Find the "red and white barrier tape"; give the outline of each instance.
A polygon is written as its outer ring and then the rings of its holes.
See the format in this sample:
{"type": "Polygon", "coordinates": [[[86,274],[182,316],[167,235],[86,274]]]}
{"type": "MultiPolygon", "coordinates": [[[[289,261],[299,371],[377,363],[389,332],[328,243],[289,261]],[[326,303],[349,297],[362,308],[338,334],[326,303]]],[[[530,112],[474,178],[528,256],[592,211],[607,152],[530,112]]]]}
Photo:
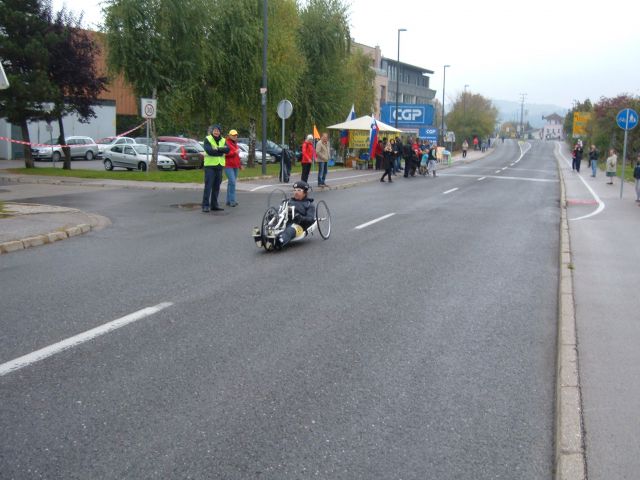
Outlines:
{"type": "MultiPolygon", "coordinates": [[[[68,145],[50,144],[46,144],[32,143],[1,136],[0,135],[0,140],[18,144],[30,146],[35,147],[55,147],[59,146],[63,148],[66,147],[71,147],[68,145]]],[[[114,137],[123,137],[147,124],[146,121],[141,124],[126,132],[117,135],[114,137]]]]}

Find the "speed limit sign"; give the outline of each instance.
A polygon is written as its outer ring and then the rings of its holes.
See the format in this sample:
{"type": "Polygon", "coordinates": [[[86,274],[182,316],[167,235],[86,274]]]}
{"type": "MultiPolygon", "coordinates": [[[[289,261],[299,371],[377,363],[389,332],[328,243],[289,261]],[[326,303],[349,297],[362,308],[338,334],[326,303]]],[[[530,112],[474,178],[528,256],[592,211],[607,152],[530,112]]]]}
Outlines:
{"type": "Polygon", "coordinates": [[[157,99],[149,99],[141,98],[141,109],[142,117],[146,119],[155,119],[157,111],[157,99]]]}

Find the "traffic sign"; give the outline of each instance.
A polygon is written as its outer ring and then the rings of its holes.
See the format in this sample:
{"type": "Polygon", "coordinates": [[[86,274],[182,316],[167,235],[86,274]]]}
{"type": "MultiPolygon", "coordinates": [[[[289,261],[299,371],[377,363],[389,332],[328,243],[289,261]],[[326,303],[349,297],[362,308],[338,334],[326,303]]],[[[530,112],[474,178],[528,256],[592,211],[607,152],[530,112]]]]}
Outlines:
{"type": "Polygon", "coordinates": [[[141,98],[141,109],[142,117],[146,119],[155,119],[157,111],[157,99],[149,99],[141,98]]]}
{"type": "Polygon", "coordinates": [[[616,118],[616,122],[619,127],[625,131],[630,130],[637,126],[638,122],[638,113],[634,110],[630,108],[626,108],[619,112],[616,118]]]}
{"type": "Polygon", "coordinates": [[[289,100],[285,99],[280,101],[277,107],[277,111],[279,118],[283,119],[287,119],[291,116],[293,108],[292,104],[289,100]]]}

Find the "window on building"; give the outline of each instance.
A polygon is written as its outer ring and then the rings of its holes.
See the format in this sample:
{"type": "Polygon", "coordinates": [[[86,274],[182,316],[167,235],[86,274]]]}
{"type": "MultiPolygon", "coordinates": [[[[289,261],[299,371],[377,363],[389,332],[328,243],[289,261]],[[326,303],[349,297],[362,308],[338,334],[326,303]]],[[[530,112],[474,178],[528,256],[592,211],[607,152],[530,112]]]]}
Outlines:
{"type": "Polygon", "coordinates": [[[382,85],[380,88],[380,99],[381,103],[386,103],[386,86],[382,85]]]}

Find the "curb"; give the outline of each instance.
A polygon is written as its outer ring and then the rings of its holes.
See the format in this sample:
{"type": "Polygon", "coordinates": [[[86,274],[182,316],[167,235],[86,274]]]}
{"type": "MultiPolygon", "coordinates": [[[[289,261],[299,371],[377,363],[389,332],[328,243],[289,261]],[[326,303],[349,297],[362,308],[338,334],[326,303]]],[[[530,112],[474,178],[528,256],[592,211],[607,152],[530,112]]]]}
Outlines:
{"type": "Polygon", "coordinates": [[[94,230],[99,230],[111,224],[108,218],[99,215],[84,213],[91,218],[91,223],[84,223],[69,227],[62,228],[45,234],[36,235],[17,240],[0,243],[0,255],[56,242],[84,234],[94,230]]]}
{"type": "Polygon", "coordinates": [[[581,388],[579,374],[579,360],[576,329],[573,282],[573,269],[567,212],[566,189],[558,158],[558,171],[560,179],[561,201],[559,288],[558,294],[559,308],[557,346],[556,385],[555,456],[555,480],[587,480],[587,471],[581,388]]]}

